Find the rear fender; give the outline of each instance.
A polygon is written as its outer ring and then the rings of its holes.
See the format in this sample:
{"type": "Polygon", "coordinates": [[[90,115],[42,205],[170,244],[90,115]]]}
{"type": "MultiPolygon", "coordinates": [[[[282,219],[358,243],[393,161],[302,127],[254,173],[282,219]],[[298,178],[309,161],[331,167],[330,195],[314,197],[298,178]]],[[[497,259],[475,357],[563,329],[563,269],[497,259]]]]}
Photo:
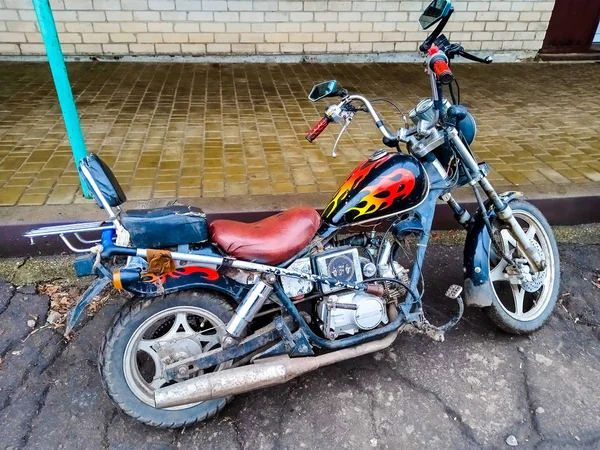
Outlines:
{"type": "MultiPolygon", "coordinates": [[[[252,285],[244,285],[218,273],[217,270],[193,266],[186,266],[159,276],[152,274],[144,274],[141,279],[137,276],[137,280],[127,282],[123,275],[120,280],[123,289],[139,297],[155,297],[184,290],[197,289],[216,291],[225,295],[238,305],[252,285]]],[[[80,320],[82,313],[90,302],[106,287],[113,282],[113,275],[100,264],[97,269],[98,277],[87,289],[74,307],[69,310],[67,317],[66,334],[70,333],[80,320]]]]}
{"type": "Polygon", "coordinates": [[[65,335],[69,334],[78,323],[84,310],[93,299],[96,296],[106,287],[112,282],[112,278],[108,272],[109,271],[100,271],[100,274],[87,289],[75,305],[68,311],[66,323],[65,335]]]}
{"type": "MultiPolygon", "coordinates": [[[[465,243],[464,254],[464,263],[465,281],[464,286],[466,306],[484,307],[491,306],[494,293],[489,278],[490,267],[489,266],[489,255],[491,240],[483,218],[482,214],[486,214],[491,223],[495,220],[496,212],[489,200],[485,202],[486,210],[482,212],[478,209],[469,227],[465,243]]],[[[514,199],[519,198],[523,196],[522,192],[511,191],[498,194],[507,203],[514,199]]]]}
{"type": "Polygon", "coordinates": [[[233,299],[238,304],[252,285],[247,285],[237,282],[213,269],[195,266],[185,266],[178,268],[174,271],[160,275],[146,274],[139,280],[123,284],[124,289],[140,297],[149,297],[158,296],[189,289],[204,289],[217,291],[233,299]]]}

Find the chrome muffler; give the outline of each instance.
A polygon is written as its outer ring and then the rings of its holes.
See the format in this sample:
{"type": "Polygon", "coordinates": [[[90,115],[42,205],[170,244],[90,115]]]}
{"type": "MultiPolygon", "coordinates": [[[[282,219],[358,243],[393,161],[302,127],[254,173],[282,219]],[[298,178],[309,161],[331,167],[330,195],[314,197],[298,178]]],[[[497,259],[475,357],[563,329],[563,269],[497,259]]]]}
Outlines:
{"type": "Polygon", "coordinates": [[[398,336],[398,331],[394,331],[382,339],[352,347],[313,357],[290,358],[286,355],[269,358],[250,365],[211,373],[155,390],[154,396],[155,408],[166,408],[180,406],[201,401],[206,401],[243,393],[284,383],[301,375],[315,370],[321,367],[382,350],[390,346],[398,336]]]}

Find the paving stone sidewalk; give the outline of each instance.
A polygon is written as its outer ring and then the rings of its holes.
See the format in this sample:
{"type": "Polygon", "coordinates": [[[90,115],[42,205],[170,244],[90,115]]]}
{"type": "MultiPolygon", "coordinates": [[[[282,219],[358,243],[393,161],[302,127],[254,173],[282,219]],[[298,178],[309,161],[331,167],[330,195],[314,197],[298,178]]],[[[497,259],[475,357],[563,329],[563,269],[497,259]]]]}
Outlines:
{"type": "MultiPolygon", "coordinates": [[[[102,390],[96,363],[99,341],[123,300],[113,301],[78,331],[71,343],[62,342],[60,335],[47,328],[32,333],[26,322],[36,315],[40,325],[45,319],[49,299],[36,293],[35,286],[16,287],[0,280],[0,449],[192,449],[384,449],[505,449],[507,436],[515,435],[519,449],[555,450],[596,449],[600,447],[600,372],[599,289],[590,282],[600,276],[600,246],[560,245],[562,263],[562,302],[546,327],[530,337],[512,337],[495,329],[481,310],[468,309],[464,319],[442,344],[420,337],[400,336],[390,349],[322,369],[278,387],[239,396],[213,420],[182,430],[161,430],[147,427],[116,411],[102,390]]],[[[442,295],[449,284],[462,279],[460,246],[431,245],[424,270],[427,282],[427,314],[434,323],[442,323],[453,311],[442,295]]],[[[37,267],[30,259],[21,269],[37,267]]],[[[24,277],[8,277],[16,283],[24,277]]]]}
{"type": "MultiPolygon", "coordinates": [[[[313,104],[305,97],[314,83],[335,78],[347,89],[371,98],[386,97],[396,100],[406,112],[428,93],[428,81],[418,64],[230,64],[84,62],[67,64],[89,152],[97,152],[113,169],[131,200],[163,199],[304,193],[333,193],[357,163],[382,145],[377,131],[368,117],[357,117],[340,144],[337,160],[330,154],[340,126],[332,126],[312,145],[304,140],[305,133],[320,118],[327,102],[313,104]]],[[[477,155],[492,165],[492,180],[501,185],[585,184],[600,181],[600,66],[596,64],[530,64],[455,65],[464,104],[471,108],[478,122],[477,155]]],[[[77,176],[47,63],[20,62],[0,62],[0,206],[82,203],[77,176]]],[[[376,104],[389,124],[398,128],[403,123],[393,109],[384,103],[376,104]]]]}

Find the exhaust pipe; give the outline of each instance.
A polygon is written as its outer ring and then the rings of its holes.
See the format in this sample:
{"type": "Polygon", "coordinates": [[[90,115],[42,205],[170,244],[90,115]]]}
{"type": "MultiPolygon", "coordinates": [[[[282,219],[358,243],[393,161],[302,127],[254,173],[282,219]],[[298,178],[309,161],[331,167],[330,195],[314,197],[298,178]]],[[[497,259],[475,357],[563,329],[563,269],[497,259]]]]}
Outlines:
{"type": "Polygon", "coordinates": [[[398,334],[398,330],[379,340],[344,349],[314,357],[290,358],[286,355],[269,358],[251,365],[211,373],[158,389],[154,392],[155,408],[166,408],[180,406],[201,401],[206,401],[243,393],[284,383],[301,375],[315,370],[321,367],[385,349],[393,343],[398,334]]]}

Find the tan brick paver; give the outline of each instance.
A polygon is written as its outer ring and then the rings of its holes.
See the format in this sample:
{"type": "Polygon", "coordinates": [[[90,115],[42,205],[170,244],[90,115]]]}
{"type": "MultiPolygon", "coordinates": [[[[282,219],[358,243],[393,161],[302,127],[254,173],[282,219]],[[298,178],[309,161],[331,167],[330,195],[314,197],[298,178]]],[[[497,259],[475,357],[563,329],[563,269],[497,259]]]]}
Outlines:
{"type": "MultiPolygon", "coordinates": [[[[99,154],[114,170],[130,199],[171,198],[333,192],[359,161],[382,145],[377,131],[367,116],[357,117],[339,146],[337,159],[331,158],[331,149],[340,127],[332,124],[313,145],[305,141],[304,134],[321,117],[328,100],[313,104],[305,97],[314,83],[335,77],[347,90],[373,98],[385,96],[396,101],[406,112],[428,93],[428,81],[418,64],[222,64],[87,62],[67,64],[88,149],[99,154]]],[[[461,87],[462,102],[473,111],[479,127],[474,152],[493,167],[492,180],[501,185],[518,185],[599,182],[600,174],[600,66],[588,64],[497,64],[489,65],[454,65],[461,87]]],[[[1,62],[0,67],[0,205],[65,204],[82,201],[78,180],[47,63],[1,62]]],[[[390,126],[402,126],[401,118],[385,103],[375,104],[390,126]]]]}

